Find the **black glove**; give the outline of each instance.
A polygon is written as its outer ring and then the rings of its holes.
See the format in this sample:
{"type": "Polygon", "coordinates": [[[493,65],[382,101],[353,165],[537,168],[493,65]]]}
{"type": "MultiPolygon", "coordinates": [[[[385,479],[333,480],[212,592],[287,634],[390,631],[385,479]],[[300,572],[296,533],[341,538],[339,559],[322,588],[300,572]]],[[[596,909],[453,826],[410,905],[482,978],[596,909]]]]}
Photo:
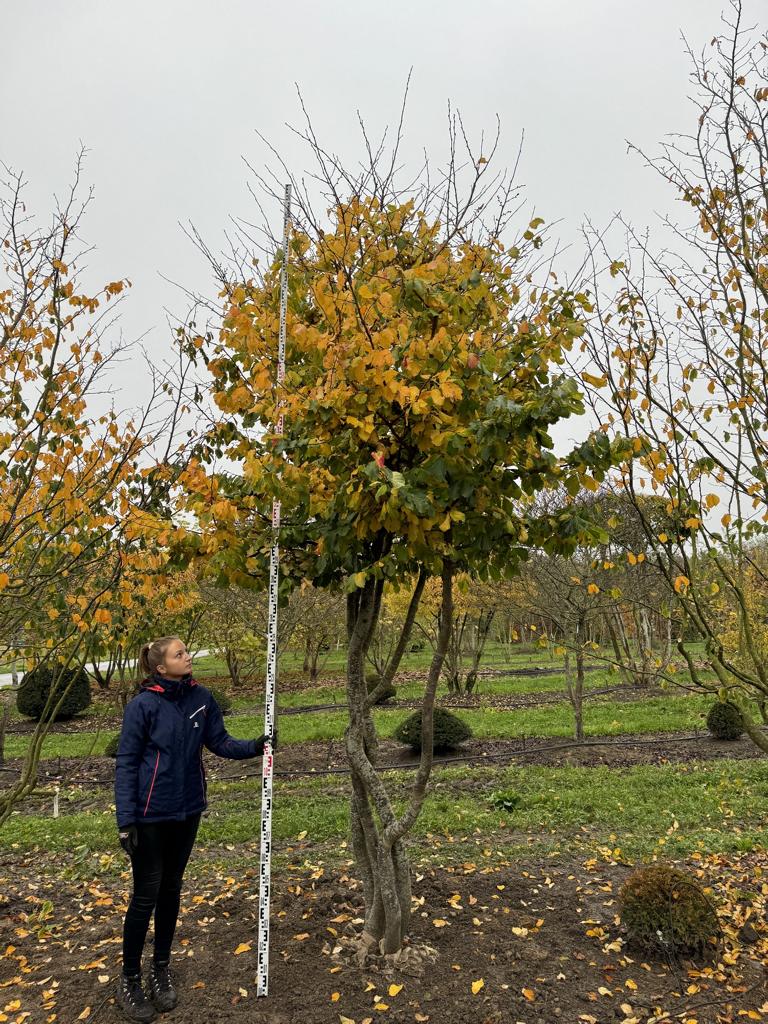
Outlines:
{"type": "Polygon", "coordinates": [[[138,847],[138,830],[136,825],[134,824],[119,829],[119,838],[120,844],[125,852],[131,857],[138,847]]]}
{"type": "Polygon", "coordinates": [[[278,733],[276,729],[271,736],[265,734],[261,736],[255,741],[256,745],[256,756],[262,756],[264,752],[265,743],[269,742],[273,753],[276,751],[278,743],[278,733]]]}

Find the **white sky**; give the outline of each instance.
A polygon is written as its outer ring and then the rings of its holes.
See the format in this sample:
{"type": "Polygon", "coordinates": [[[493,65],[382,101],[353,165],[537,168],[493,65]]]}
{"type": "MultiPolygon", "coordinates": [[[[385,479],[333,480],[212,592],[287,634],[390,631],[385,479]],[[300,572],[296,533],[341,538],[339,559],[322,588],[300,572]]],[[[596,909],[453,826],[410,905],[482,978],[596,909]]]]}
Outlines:
{"type": "MultiPolygon", "coordinates": [[[[719,29],[723,0],[478,0],[411,0],[372,4],[348,0],[269,2],[238,0],[134,0],[129,5],[93,0],[6,0],[2,5],[0,160],[27,174],[32,205],[44,216],[70,180],[79,141],[89,149],[84,181],[95,186],[96,197],[82,232],[96,248],[89,265],[100,282],[128,276],[134,285],[123,308],[123,327],[130,338],[149,330],[148,347],[158,359],[170,349],[163,306],[183,315],[187,302],[160,274],[212,293],[206,263],[182,233],[179,222],[194,221],[214,250],[221,247],[228,215],[253,215],[242,156],[259,166],[267,156],[253,129],[267,135],[297,172],[308,159],[283,124],[301,120],[293,82],[301,86],[323,143],[353,161],[361,154],[355,111],[359,108],[373,133],[396,120],[408,69],[414,67],[406,129],[408,146],[440,156],[445,152],[447,100],[460,110],[471,134],[493,129],[496,112],[503,119],[502,162],[512,164],[522,129],[526,133],[519,178],[540,216],[561,221],[555,232],[564,242],[577,241],[584,217],[602,225],[619,209],[640,227],[654,220],[654,212],[672,210],[672,195],[626,146],[627,139],[652,151],[667,132],[692,129],[695,117],[687,100],[689,64],[681,39],[682,30],[698,51],[719,29]]],[[[140,370],[127,367],[121,383],[141,391],[140,370]]],[[[746,0],[747,23],[759,15],[757,0],[746,0]]]]}

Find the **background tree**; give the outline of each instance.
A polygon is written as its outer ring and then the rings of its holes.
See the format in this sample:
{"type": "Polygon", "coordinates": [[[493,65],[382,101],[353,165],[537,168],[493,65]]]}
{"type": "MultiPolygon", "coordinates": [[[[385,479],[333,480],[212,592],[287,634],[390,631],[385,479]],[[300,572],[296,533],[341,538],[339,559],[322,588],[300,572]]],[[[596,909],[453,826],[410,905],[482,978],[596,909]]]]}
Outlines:
{"type": "MultiPolygon", "coordinates": [[[[86,204],[78,199],[79,160],[75,184],[46,227],[39,227],[25,208],[23,178],[8,172],[0,198],[0,446],[0,633],[8,650],[24,655],[30,665],[48,663],[55,674],[84,663],[104,642],[113,622],[109,602],[122,585],[128,592],[159,566],[155,539],[161,534],[164,497],[173,480],[178,460],[170,433],[164,449],[158,439],[176,413],[160,405],[158,380],[143,412],[123,417],[99,393],[107,382],[106,369],[120,356],[120,347],[108,347],[109,308],[127,282],[114,280],[93,294],[83,290],[76,268],[84,250],[77,234],[86,204]],[[155,464],[142,470],[141,462],[151,444],[155,464]]],[[[31,736],[20,776],[0,799],[0,825],[7,819],[16,803],[34,789],[41,748],[51,721],[67,695],[66,687],[51,686],[49,701],[31,736]]]]}
{"type": "Polygon", "coordinates": [[[752,548],[768,524],[768,434],[766,424],[768,325],[768,40],[743,29],[741,3],[732,2],[726,32],[713,40],[710,52],[691,56],[697,121],[694,133],[665,143],[658,158],[645,158],[673,187],[690,215],[684,223],[665,222],[672,239],[659,253],[631,231],[621,260],[609,256],[607,244],[592,240],[597,285],[604,280],[596,271],[604,255],[618,291],[599,300],[596,318],[585,347],[593,364],[585,376],[606,431],[636,438],[637,458],[624,465],[620,481],[642,524],[655,565],[691,627],[704,640],[707,663],[716,676],[715,684],[702,675],[695,653],[682,632],[675,639],[697,685],[740,701],[749,737],[765,751],[768,743],[746,698],[763,701],[768,693],[768,670],[755,634],[749,595],[764,571],[752,548]],[[663,498],[670,528],[658,531],[643,502],[650,492],[663,498]],[[733,611],[740,640],[738,655],[725,641],[723,605],[733,611]]]}

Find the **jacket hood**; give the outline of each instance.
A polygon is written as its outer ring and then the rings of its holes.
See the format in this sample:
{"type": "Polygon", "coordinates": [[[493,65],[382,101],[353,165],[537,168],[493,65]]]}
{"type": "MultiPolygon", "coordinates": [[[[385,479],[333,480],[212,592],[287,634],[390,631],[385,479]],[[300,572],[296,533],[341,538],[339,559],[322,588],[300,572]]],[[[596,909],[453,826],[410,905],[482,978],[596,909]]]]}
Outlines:
{"type": "Polygon", "coordinates": [[[193,679],[191,674],[184,676],[177,680],[172,680],[162,676],[157,673],[153,673],[150,677],[142,681],[140,688],[140,692],[149,691],[160,693],[171,699],[178,699],[182,694],[198,684],[193,679]]]}

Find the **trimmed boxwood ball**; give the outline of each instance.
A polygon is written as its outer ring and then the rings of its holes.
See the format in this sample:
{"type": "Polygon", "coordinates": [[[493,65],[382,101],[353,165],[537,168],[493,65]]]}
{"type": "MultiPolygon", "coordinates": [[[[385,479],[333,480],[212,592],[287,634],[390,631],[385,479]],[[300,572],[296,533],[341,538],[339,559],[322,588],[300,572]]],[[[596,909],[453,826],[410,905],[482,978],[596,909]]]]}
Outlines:
{"type": "Polygon", "coordinates": [[[222,715],[226,715],[231,710],[232,704],[231,698],[228,692],[217,688],[212,688],[211,693],[220,708],[222,715]]]}
{"type": "MultiPolygon", "coordinates": [[[[40,665],[24,675],[17,692],[17,708],[20,713],[32,719],[39,720],[44,711],[54,678],[53,669],[47,665],[40,665]]],[[[90,678],[82,668],[74,668],[56,672],[56,691],[59,695],[72,683],[55,720],[62,720],[70,718],[85,710],[91,703],[90,678]]]]}
{"type": "MultiPolygon", "coordinates": [[[[380,695],[376,701],[377,706],[382,704],[396,696],[396,687],[391,683],[380,695]]],[[[381,678],[377,673],[373,672],[366,675],[366,681],[368,695],[379,685],[381,678]]]]}
{"type": "Polygon", "coordinates": [[[104,756],[114,758],[116,758],[120,737],[120,733],[111,737],[106,744],[104,750],[104,756]]]}
{"type": "Polygon", "coordinates": [[[625,883],[619,894],[619,911],[621,920],[630,938],[649,950],[703,953],[719,937],[720,929],[716,913],[710,901],[692,875],[666,864],[654,864],[635,871],[625,883]]]}
{"type": "MultiPolygon", "coordinates": [[[[472,730],[466,722],[451,712],[443,708],[435,707],[434,716],[433,750],[437,753],[453,749],[472,736],[472,730]]],[[[416,752],[421,752],[421,732],[422,712],[418,710],[402,722],[395,731],[394,737],[397,741],[406,745],[416,752]]]]}
{"type": "Polygon", "coordinates": [[[707,717],[707,727],[713,737],[719,740],[738,740],[744,732],[744,723],[742,715],[737,705],[730,701],[718,701],[711,707],[707,717]]]}

